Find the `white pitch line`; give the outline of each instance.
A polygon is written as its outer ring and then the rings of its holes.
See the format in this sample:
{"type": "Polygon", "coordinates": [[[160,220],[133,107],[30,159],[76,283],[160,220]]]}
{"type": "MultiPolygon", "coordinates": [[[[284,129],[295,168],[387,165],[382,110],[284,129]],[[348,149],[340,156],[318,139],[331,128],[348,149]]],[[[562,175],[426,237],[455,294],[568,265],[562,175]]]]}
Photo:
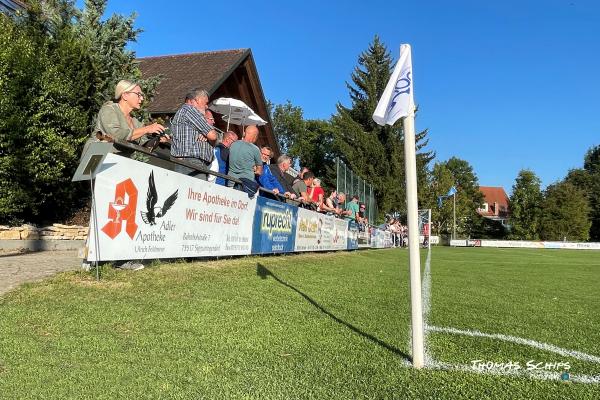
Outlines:
{"type": "MultiPolygon", "coordinates": [[[[561,373],[557,372],[534,370],[508,370],[491,368],[483,370],[476,369],[469,365],[448,363],[436,361],[427,350],[427,336],[428,332],[446,333],[496,339],[533,347],[543,350],[589,362],[600,363],[600,357],[577,351],[565,349],[549,344],[513,336],[498,334],[489,334],[474,330],[460,330],[455,328],[430,326],[428,320],[431,308],[431,250],[429,249],[425,265],[422,283],[423,320],[425,331],[425,368],[432,369],[460,371],[482,374],[487,374],[522,377],[527,377],[540,380],[554,380],[561,381],[561,373]]],[[[600,384],[600,375],[596,376],[571,374],[569,381],[587,384],[600,384]]]]}
{"type": "Polygon", "coordinates": [[[428,318],[430,313],[431,307],[431,250],[429,247],[425,265],[422,283],[422,303],[423,313],[424,335],[424,350],[425,366],[435,362],[428,350],[427,343],[427,334],[428,318]]]}
{"type": "MultiPolygon", "coordinates": [[[[427,321],[430,309],[430,304],[431,282],[430,271],[431,249],[428,249],[428,254],[426,259],[424,271],[422,279],[422,288],[421,288],[423,323],[425,328],[428,326],[427,321]]],[[[424,328],[424,363],[426,368],[429,363],[435,362],[427,350],[427,332],[424,328]]],[[[412,349],[412,326],[409,322],[408,331],[408,341],[407,348],[412,349]]],[[[407,361],[409,366],[413,365],[407,361]]]]}
{"type": "Polygon", "coordinates": [[[481,337],[500,340],[517,344],[524,345],[555,353],[567,357],[571,357],[580,360],[600,364],[600,357],[573,350],[564,349],[554,345],[533,340],[502,334],[490,334],[475,330],[461,330],[449,327],[425,326],[426,331],[468,336],[475,337],[481,337]]]}
{"type": "Polygon", "coordinates": [[[422,285],[422,297],[423,317],[424,325],[427,326],[427,320],[430,312],[431,304],[430,300],[431,294],[431,271],[430,273],[431,250],[429,249],[425,264],[424,272],[423,276],[422,285]]]}

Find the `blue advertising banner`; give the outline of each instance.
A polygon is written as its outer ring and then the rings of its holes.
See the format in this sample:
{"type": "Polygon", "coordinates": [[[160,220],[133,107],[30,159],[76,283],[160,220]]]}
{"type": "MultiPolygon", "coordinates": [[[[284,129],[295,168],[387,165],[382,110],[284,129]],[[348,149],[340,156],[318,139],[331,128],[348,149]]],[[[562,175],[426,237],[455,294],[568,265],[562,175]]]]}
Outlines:
{"type": "Polygon", "coordinates": [[[258,197],[257,201],[253,226],[252,241],[252,254],[294,252],[297,220],[297,208],[293,206],[277,201],[262,197],[258,197]]]}
{"type": "Polygon", "coordinates": [[[358,225],[357,223],[353,221],[349,221],[348,224],[347,248],[349,250],[358,249],[358,225]]]}

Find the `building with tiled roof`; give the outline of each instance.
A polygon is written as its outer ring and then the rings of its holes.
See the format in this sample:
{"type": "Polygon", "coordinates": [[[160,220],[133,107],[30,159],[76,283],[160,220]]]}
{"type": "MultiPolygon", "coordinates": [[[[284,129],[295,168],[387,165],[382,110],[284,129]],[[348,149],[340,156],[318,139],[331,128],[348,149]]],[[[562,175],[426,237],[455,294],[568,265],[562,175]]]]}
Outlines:
{"type": "Polygon", "coordinates": [[[484,197],[484,201],[481,207],[477,210],[480,215],[487,218],[501,222],[505,227],[508,223],[509,211],[509,199],[505,191],[502,187],[494,187],[480,186],[480,190],[484,197]]]}
{"type": "MultiPolygon", "coordinates": [[[[266,102],[252,54],[250,49],[229,50],[139,58],[138,61],[143,77],[162,76],[161,81],[149,106],[149,110],[152,116],[168,119],[173,116],[183,102],[186,92],[192,88],[203,88],[207,90],[211,100],[221,97],[229,97],[241,100],[253,109],[268,124],[258,127],[260,132],[257,145],[269,145],[273,150],[275,159],[280,155],[279,147],[273,132],[266,102]]],[[[217,117],[216,127],[226,130],[226,123],[217,117]]],[[[242,128],[231,124],[230,130],[235,130],[241,138],[242,128]]]]}

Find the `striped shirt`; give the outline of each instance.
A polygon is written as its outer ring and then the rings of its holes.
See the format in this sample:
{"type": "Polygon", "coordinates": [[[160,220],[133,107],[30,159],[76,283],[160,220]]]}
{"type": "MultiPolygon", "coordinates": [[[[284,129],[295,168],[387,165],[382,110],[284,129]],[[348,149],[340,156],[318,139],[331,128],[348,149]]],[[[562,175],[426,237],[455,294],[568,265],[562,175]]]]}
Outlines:
{"type": "Polygon", "coordinates": [[[201,112],[190,104],[183,104],[172,119],[171,128],[172,138],[171,155],[175,157],[191,157],[200,159],[208,163],[212,161],[214,156],[214,147],[207,141],[198,142],[199,135],[206,136],[212,129],[201,112]]]}

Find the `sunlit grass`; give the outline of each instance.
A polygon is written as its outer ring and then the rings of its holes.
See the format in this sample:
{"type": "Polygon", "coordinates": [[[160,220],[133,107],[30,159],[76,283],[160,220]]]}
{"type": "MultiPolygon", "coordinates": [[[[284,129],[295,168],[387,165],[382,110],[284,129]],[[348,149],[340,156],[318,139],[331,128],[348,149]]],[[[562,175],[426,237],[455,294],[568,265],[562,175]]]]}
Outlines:
{"type": "MultiPolygon", "coordinates": [[[[297,399],[320,398],[589,398],[600,390],[600,386],[529,380],[525,378],[430,370],[417,371],[407,367],[410,352],[407,250],[379,250],[354,252],[244,258],[194,263],[158,263],[137,273],[104,268],[100,283],[85,272],[65,273],[43,282],[27,285],[0,298],[0,398],[216,398],[297,399]]],[[[597,253],[583,252],[433,248],[432,262],[432,306],[430,324],[520,336],[600,356],[598,336],[600,301],[596,292],[600,284],[600,267],[597,253]]],[[[431,354],[439,361],[467,364],[473,357],[494,360],[563,359],[556,355],[491,340],[432,334],[427,337],[431,354]]],[[[598,365],[571,360],[573,373],[598,374],[598,365]]]]}

